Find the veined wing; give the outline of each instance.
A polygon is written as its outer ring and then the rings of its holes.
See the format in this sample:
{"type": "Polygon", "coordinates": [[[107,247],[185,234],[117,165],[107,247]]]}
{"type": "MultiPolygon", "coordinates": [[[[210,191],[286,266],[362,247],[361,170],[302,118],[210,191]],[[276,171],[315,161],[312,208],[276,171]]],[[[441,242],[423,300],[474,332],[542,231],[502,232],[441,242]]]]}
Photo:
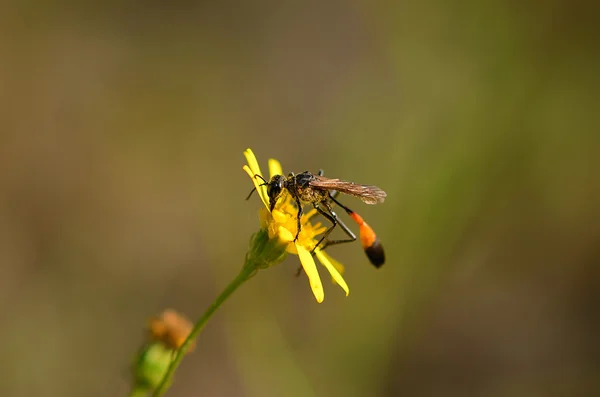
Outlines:
{"type": "Polygon", "coordinates": [[[323,189],[331,190],[335,190],[345,194],[351,195],[359,198],[364,202],[368,204],[374,204],[383,203],[387,195],[383,190],[373,185],[364,185],[325,177],[316,175],[314,175],[314,179],[310,180],[310,186],[323,189]]]}

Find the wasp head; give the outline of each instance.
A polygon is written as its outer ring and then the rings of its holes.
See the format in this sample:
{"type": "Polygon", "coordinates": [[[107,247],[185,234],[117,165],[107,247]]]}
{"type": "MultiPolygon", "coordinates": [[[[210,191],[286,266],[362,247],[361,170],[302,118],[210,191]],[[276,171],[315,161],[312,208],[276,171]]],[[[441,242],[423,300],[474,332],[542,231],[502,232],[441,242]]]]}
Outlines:
{"type": "Polygon", "coordinates": [[[267,186],[267,194],[269,198],[269,204],[271,213],[275,206],[275,204],[283,189],[285,184],[285,178],[281,175],[274,175],[268,183],[267,186]]]}

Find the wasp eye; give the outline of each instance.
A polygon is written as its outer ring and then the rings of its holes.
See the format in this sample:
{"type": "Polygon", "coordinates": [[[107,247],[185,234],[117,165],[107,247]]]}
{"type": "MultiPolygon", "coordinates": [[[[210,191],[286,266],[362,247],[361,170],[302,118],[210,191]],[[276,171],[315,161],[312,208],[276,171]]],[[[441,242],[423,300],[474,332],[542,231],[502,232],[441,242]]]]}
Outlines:
{"type": "Polygon", "coordinates": [[[270,183],[267,188],[267,192],[268,196],[273,198],[277,196],[279,193],[281,189],[279,185],[275,183],[270,183]]]}
{"type": "Polygon", "coordinates": [[[267,194],[269,198],[269,203],[270,211],[272,212],[275,206],[278,196],[280,195],[281,189],[280,185],[276,183],[272,183],[268,185],[267,190],[267,194]]]}
{"type": "Polygon", "coordinates": [[[276,202],[284,187],[284,178],[279,175],[275,175],[267,185],[267,194],[269,198],[271,211],[273,210],[276,202]]]}

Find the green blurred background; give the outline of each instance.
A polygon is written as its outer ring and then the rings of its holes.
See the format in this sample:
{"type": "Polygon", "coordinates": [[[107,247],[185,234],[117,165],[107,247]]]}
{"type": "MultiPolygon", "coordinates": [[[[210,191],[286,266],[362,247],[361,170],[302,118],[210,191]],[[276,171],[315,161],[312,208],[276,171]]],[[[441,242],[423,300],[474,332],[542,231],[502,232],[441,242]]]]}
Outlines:
{"type": "Polygon", "coordinates": [[[299,261],[294,256],[248,283],[218,312],[200,338],[196,352],[185,359],[169,396],[600,396],[600,165],[597,106],[598,77],[597,24],[583,2],[551,1],[528,4],[494,0],[487,2],[256,1],[194,2],[181,0],[118,2],[17,2],[3,5],[0,20],[0,301],[2,310],[0,383],[3,396],[125,396],[129,388],[129,363],[143,340],[146,319],[170,306],[196,319],[241,267],[250,235],[257,230],[258,199],[243,201],[252,185],[241,169],[245,148],[253,148],[265,170],[268,157],[280,158],[286,172],[325,169],[327,175],[380,186],[389,193],[383,206],[367,206],[349,197],[345,200],[375,227],[387,250],[387,264],[379,271],[371,267],[358,244],[331,247],[330,253],[346,265],[349,298],[324,275],[325,303],[315,303],[305,277],[294,278],[299,261]]]}

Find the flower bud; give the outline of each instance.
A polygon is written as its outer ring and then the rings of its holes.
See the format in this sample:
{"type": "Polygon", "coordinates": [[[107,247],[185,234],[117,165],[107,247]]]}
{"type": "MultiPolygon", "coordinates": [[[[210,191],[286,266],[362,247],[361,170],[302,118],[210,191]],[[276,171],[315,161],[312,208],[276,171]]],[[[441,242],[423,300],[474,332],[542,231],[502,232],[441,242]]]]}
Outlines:
{"type": "Polygon", "coordinates": [[[134,376],[134,386],[136,390],[145,390],[149,391],[153,390],[159,385],[167,371],[175,352],[173,349],[166,347],[163,343],[155,342],[146,345],[140,350],[134,362],[133,374],[134,376]]]}
{"type": "Polygon", "coordinates": [[[270,239],[268,230],[266,228],[262,228],[252,236],[249,250],[246,256],[246,266],[252,266],[257,269],[265,269],[281,263],[287,256],[286,248],[288,243],[276,237],[270,239]]]}

